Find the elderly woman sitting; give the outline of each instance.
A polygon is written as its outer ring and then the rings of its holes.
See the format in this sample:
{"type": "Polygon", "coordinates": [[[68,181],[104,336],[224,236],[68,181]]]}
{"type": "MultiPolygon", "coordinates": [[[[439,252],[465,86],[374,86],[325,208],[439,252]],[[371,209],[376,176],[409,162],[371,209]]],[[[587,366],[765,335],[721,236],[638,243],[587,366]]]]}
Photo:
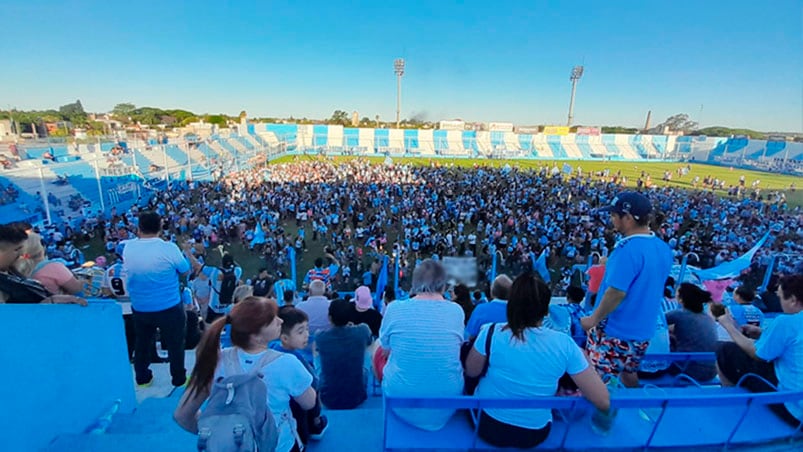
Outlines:
{"type": "MultiPolygon", "coordinates": [[[[463,394],[463,371],[459,356],[463,336],[464,314],[460,306],[445,299],[443,295],[447,288],[447,275],[442,265],[436,261],[428,259],[420,263],[413,272],[411,298],[407,300],[398,300],[388,305],[378,334],[384,353],[389,354],[382,383],[383,393],[393,396],[457,396],[463,394]]],[[[438,430],[445,426],[455,410],[426,409],[422,410],[396,410],[396,415],[416,427],[427,430],[438,430]]]]}

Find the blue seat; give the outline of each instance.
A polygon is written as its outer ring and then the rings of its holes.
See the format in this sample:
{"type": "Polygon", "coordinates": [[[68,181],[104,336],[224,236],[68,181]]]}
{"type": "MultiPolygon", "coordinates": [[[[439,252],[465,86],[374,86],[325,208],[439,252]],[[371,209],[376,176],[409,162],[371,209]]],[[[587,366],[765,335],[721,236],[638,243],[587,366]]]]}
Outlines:
{"type": "Polygon", "coordinates": [[[481,450],[496,448],[479,439],[467,411],[488,408],[534,408],[558,410],[566,415],[554,417],[550,435],[538,449],[584,450],[591,449],[621,450],[629,448],[727,446],[733,444],[752,444],[801,439],[801,428],[792,428],[774,415],[766,405],[803,399],[803,392],[787,392],[754,394],[740,388],[689,388],[643,388],[618,390],[612,398],[612,406],[619,410],[611,432],[604,437],[593,432],[590,425],[590,414],[594,410],[586,400],[578,397],[548,397],[529,399],[500,399],[468,397],[422,398],[385,397],[384,450],[419,449],[481,450]],[[420,430],[404,422],[393,413],[394,408],[438,409],[449,408],[459,410],[442,430],[432,432],[420,430]]]}

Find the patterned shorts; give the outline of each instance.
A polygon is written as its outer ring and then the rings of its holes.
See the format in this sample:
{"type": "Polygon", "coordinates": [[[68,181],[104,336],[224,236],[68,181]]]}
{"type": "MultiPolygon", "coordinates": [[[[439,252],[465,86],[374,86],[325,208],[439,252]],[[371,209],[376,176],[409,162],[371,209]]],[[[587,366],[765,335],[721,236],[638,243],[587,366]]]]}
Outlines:
{"type": "Polygon", "coordinates": [[[647,349],[649,345],[649,341],[624,340],[606,335],[603,326],[601,325],[591,329],[588,333],[587,352],[598,373],[602,376],[604,381],[613,376],[617,376],[623,372],[637,372],[647,349]]]}

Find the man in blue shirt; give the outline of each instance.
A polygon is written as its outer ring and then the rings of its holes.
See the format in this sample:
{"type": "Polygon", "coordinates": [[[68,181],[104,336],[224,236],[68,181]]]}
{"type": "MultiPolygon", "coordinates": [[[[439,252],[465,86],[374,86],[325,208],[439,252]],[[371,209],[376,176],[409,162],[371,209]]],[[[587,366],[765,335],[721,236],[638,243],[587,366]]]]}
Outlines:
{"type": "Polygon", "coordinates": [[[467,323],[464,336],[466,340],[470,340],[476,337],[479,333],[481,326],[487,323],[502,323],[507,321],[506,313],[508,296],[512,285],[512,280],[506,275],[503,274],[496,277],[493,282],[491,288],[491,295],[492,299],[490,302],[477,305],[472,312],[470,317],[467,323]]]}
{"type": "Polygon", "coordinates": [[[137,385],[148,386],[153,382],[153,373],[149,370],[151,344],[158,327],[160,334],[160,339],[167,349],[173,386],[183,386],[186,382],[186,370],[184,366],[184,346],[186,323],[185,311],[180,298],[179,277],[190,272],[190,264],[177,246],[173,243],[162,240],[159,236],[162,229],[161,216],[154,212],[143,212],[139,217],[139,238],[126,243],[123,253],[123,266],[128,278],[127,287],[130,298],[136,338],[135,347],[134,366],[137,385]]]}
{"type": "Polygon", "coordinates": [[[650,231],[649,224],[652,205],[644,195],[634,192],[624,192],[615,197],[611,205],[599,210],[603,212],[609,212],[615,229],[625,237],[616,244],[608,260],[600,290],[601,299],[592,314],[580,320],[582,326],[588,333],[587,349],[591,361],[605,382],[616,376],[628,387],[638,387],[637,372],[657,325],[656,320],[661,313],[661,305],[665,282],[674,260],[669,246],[650,231]]]}

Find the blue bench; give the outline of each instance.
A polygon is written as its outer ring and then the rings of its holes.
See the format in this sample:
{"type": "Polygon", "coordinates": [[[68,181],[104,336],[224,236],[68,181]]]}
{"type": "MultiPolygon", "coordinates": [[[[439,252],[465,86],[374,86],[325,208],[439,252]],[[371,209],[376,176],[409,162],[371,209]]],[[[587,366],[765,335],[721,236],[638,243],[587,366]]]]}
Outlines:
{"type": "Polygon", "coordinates": [[[612,406],[619,410],[612,430],[605,436],[594,433],[590,424],[590,414],[594,409],[585,399],[578,397],[547,397],[531,399],[501,399],[470,397],[421,398],[409,397],[384,397],[385,410],[383,444],[384,450],[422,449],[478,450],[495,448],[477,437],[477,429],[469,419],[469,413],[488,408],[506,408],[553,409],[564,415],[554,417],[550,435],[538,449],[571,450],[605,449],[612,450],[657,447],[674,448],[724,446],[739,444],[762,444],[803,441],[800,425],[795,430],[771,413],[768,404],[803,400],[803,392],[750,393],[740,388],[653,388],[623,389],[616,392],[612,398],[612,406]],[[417,429],[399,418],[392,411],[397,408],[416,409],[452,409],[459,410],[442,430],[433,432],[417,429]]]}
{"type": "Polygon", "coordinates": [[[716,354],[713,352],[672,352],[674,353],[654,354],[649,354],[644,357],[643,361],[658,361],[677,364],[681,371],[678,375],[665,374],[652,378],[640,378],[641,384],[650,384],[656,386],[684,386],[693,385],[697,386],[706,385],[719,385],[718,376],[708,381],[698,381],[683,373],[691,362],[716,362],[716,354]]]}

